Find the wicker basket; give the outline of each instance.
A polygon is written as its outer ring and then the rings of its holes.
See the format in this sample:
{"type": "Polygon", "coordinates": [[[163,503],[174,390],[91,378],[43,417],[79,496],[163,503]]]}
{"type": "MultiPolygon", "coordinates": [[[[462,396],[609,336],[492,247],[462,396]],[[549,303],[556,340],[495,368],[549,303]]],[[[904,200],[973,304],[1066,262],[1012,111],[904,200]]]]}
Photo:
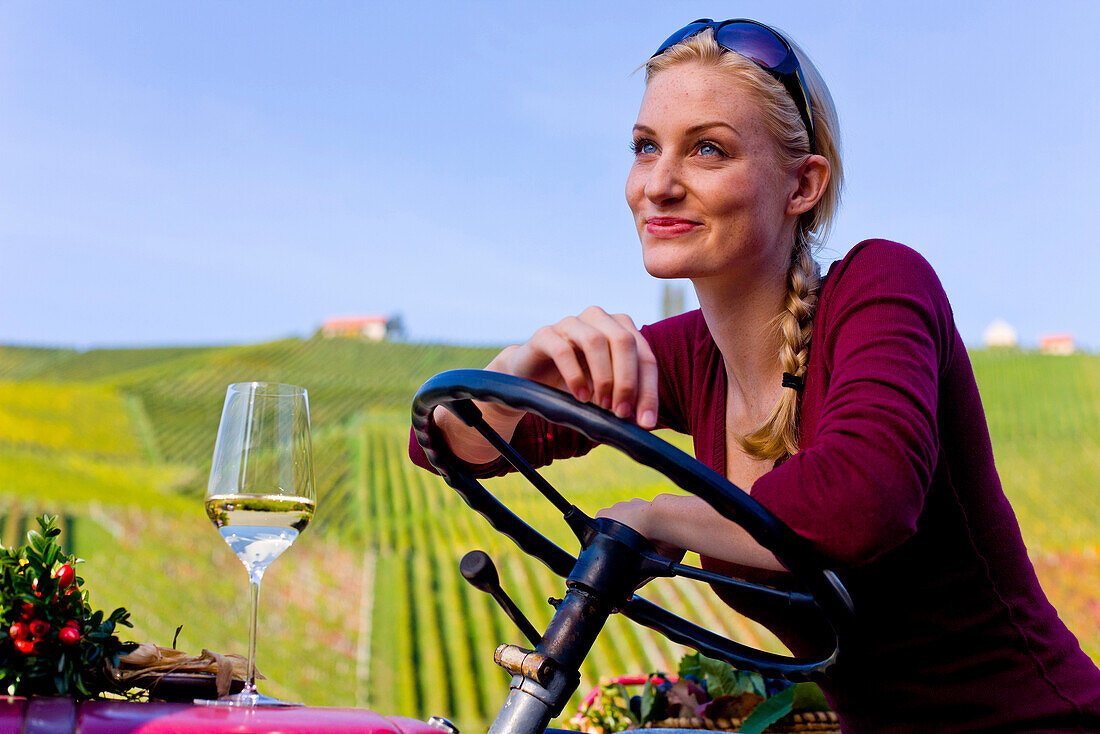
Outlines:
{"type": "MultiPolygon", "coordinates": [[[[805,733],[828,734],[840,734],[839,720],[835,712],[804,712],[790,714],[769,727],[764,731],[770,734],[801,734],[805,733]]],[[[721,719],[715,720],[699,718],[673,718],[647,724],[644,728],[667,728],[694,729],[718,731],[737,731],[742,723],[742,719],[721,719]]]]}

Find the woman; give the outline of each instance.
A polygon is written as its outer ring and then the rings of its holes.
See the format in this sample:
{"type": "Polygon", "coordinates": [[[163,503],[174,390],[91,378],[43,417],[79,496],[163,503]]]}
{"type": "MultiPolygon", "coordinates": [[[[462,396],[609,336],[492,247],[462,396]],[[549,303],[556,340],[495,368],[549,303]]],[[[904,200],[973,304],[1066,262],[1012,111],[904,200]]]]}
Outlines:
{"type": "MultiPolygon", "coordinates": [[[[625,188],[650,274],[692,280],[701,309],[637,330],[629,318],[593,308],[536,332],[525,344],[506,348],[486,367],[561,388],[648,428],[663,426],[693,434],[696,457],[740,486],[809,541],[838,569],[856,603],[859,632],[842,642],[838,661],[824,687],[849,732],[1100,731],[1100,674],[1043,596],[996,474],[988,434],[969,360],[936,275],[919,255],[901,245],[877,239],[860,243],[822,279],[811,250],[822,242],[838,205],[841,180],[837,120],[827,88],[803,54],[767,26],[744,20],[692,23],[666,41],[646,66],[646,88],[634,133],[634,160],[625,188]]],[[[650,502],[632,500],[600,512],[630,525],[667,552],[698,551],[707,566],[757,574],[784,570],[772,554],[698,498],[663,495],[650,502]]],[[[542,464],[591,449],[584,438],[508,408],[483,405],[488,421],[532,461],[542,464]]],[[[434,417],[454,452],[485,476],[505,471],[497,453],[442,409],[434,417]]],[[[805,643],[787,629],[777,630],[795,651],[805,643]]],[[[413,460],[427,465],[414,442],[413,460]]]]}

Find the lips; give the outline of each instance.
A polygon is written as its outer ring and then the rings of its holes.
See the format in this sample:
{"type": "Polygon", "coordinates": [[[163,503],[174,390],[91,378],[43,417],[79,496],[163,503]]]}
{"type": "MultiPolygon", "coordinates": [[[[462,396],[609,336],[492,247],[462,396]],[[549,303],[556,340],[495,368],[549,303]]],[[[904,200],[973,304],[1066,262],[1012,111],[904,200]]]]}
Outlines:
{"type": "Polygon", "coordinates": [[[690,232],[702,226],[701,222],[675,217],[650,217],[645,220],[645,230],[651,235],[658,237],[676,237],[690,232]]]}

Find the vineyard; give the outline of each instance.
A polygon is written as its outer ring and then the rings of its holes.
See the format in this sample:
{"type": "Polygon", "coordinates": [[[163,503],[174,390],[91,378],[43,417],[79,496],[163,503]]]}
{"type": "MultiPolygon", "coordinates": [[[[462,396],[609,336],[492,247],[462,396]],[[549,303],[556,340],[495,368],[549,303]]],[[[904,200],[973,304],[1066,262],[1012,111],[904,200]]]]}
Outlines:
{"type": "MultiPolygon", "coordinates": [[[[469,549],[483,548],[496,560],[505,587],[539,628],[551,618],[547,597],[562,594],[562,582],[495,533],[437,478],[412,467],[407,458],[408,405],[419,383],[443,369],[483,365],[492,350],[428,345],[292,339],[252,346],[88,351],[0,346],[0,542],[17,543],[34,513],[46,511],[63,515],[66,543],[88,562],[82,571],[96,607],[128,606],[136,624],[133,638],[169,644],[178,625],[182,650],[240,651],[245,646],[247,593],[245,573],[205,518],[201,503],[225,387],[237,380],[274,380],[305,385],[310,391],[318,506],[314,523],[264,579],[258,661],[267,693],[319,705],[358,705],[407,716],[448,715],[466,731],[484,725],[502,701],[508,677],[492,664],[492,650],[501,642],[524,642],[507,618],[457,574],[458,559],[469,549]]],[[[1003,482],[1046,590],[1089,654],[1100,658],[1100,496],[1100,356],[1047,357],[1019,352],[972,353],[1003,482]]],[[[611,450],[598,449],[583,459],[558,463],[544,471],[548,479],[588,512],[627,496],[646,496],[670,489],[660,477],[611,450]]],[[[585,664],[583,691],[603,675],[673,667],[683,649],[616,616],[585,664]]],[[[645,588],[648,598],[743,641],[779,650],[773,636],[712,600],[708,588],[687,582],[658,582],[645,588]]],[[[494,481],[492,488],[511,508],[571,552],[577,546],[549,505],[522,481],[510,477],[494,481]]]]}

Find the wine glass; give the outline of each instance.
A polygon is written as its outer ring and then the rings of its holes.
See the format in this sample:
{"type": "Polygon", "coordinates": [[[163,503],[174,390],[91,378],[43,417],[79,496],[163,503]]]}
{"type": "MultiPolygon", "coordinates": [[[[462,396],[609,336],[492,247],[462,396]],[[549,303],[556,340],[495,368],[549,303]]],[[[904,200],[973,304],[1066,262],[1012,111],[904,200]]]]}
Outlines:
{"type": "Polygon", "coordinates": [[[268,566],[294,542],[314,514],[315,502],[307,391],[299,386],[265,382],[233,383],[228,387],[215,446],[205,505],[207,514],[248,572],[251,592],[248,675],[242,692],[213,701],[196,701],[209,705],[266,706],[302,706],[258,693],[256,686],[256,643],[258,597],[262,578],[268,566]]]}

